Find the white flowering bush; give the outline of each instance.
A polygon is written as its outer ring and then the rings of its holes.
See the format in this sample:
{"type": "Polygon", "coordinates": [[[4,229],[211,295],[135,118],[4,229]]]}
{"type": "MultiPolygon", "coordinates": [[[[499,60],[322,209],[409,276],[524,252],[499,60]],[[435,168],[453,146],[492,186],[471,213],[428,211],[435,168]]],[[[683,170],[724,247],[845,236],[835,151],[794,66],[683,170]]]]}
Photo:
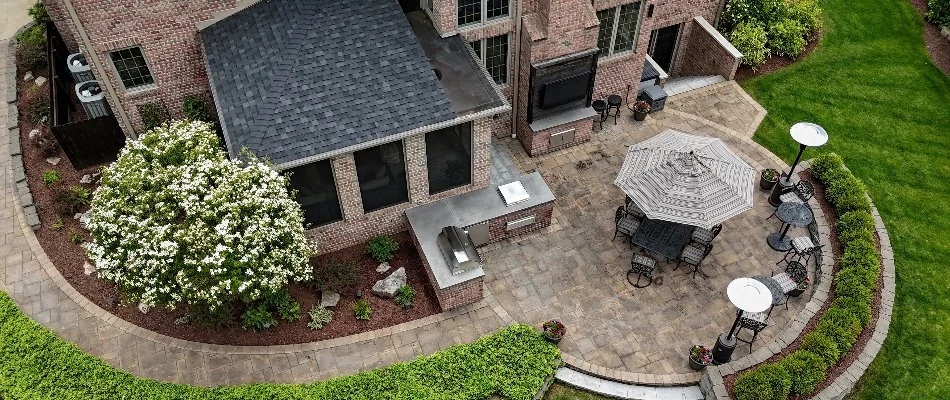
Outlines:
{"type": "Polygon", "coordinates": [[[312,271],[307,262],[312,253],[304,232],[302,211],[288,191],[288,179],[269,165],[248,154],[243,161],[228,161],[211,126],[204,122],[176,121],[152,129],[138,140],[128,142],[116,161],[103,171],[101,185],[94,193],[88,226],[94,240],[85,246],[89,257],[99,268],[100,277],[116,283],[127,301],[173,309],[182,302],[215,308],[236,299],[248,302],[264,297],[282,288],[290,281],[308,280],[312,271]]]}

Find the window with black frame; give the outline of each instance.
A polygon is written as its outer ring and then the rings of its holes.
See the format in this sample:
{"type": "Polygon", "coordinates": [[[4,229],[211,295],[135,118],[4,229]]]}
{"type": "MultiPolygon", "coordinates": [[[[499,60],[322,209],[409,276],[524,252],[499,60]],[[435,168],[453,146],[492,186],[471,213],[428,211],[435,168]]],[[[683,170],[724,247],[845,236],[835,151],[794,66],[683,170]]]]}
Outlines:
{"type": "Polygon", "coordinates": [[[403,146],[403,141],[397,141],[358,151],[354,153],[354,158],[364,212],[369,212],[408,201],[408,188],[403,146]]]}
{"type": "Polygon", "coordinates": [[[471,184],[472,180],[472,126],[470,122],[427,133],[425,137],[429,190],[429,195],[438,193],[455,188],[471,184]]]}
{"type": "Polygon", "coordinates": [[[314,227],[342,220],[342,212],[330,160],[323,160],[317,162],[304,165],[289,170],[291,185],[296,192],[296,200],[300,204],[304,214],[306,225],[314,227]]]}

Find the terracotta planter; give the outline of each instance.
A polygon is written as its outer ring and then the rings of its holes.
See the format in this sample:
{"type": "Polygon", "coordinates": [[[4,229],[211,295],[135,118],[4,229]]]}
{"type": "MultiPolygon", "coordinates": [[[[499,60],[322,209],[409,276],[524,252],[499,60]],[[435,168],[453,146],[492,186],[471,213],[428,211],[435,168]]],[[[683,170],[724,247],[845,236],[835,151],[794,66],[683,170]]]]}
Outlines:
{"type": "Polygon", "coordinates": [[[771,180],[766,179],[765,175],[765,171],[760,172],[760,180],[759,184],[760,188],[764,191],[770,191],[775,185],[779,179],[777,175],[771,180]]]}
{"type": "Polygon", "coordinates": [[[633,116],[634,120],[639,121],[644,121],[648,113],[649,112],[640,112],[634,111],[633,116]]]}

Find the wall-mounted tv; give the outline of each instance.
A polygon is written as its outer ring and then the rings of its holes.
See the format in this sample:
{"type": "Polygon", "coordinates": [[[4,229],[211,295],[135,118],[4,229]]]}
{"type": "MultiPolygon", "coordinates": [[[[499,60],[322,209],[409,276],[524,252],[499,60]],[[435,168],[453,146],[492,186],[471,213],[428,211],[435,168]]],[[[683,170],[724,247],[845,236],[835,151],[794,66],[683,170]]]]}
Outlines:
{"type": "Polygon", "coordinates": [[[542,87],[540,95],[540,109],[548,109],[576,101],[586,99],[590,85],[590,80],[592,73],[589,71],[583,73],[554,81],[546,84],[542,87]]]}

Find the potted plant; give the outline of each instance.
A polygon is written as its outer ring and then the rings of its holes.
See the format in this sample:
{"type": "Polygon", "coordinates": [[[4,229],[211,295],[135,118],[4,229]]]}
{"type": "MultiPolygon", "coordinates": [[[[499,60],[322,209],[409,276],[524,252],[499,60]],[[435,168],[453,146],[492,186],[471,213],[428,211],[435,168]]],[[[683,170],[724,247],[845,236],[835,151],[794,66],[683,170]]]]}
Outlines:
{"type": "Polygon", "coordinates": [[[556,320],[551,320],[546,322],[542,326],[542,336],[548,341],[552,343],[557,344],[563,337],[566,333],[566,328],[560,321],[556,320]]]}
{"type": "Polygon", "coordinates": [[[648,113],[650,112],[651,108],[650,104],[645,101],[640,100],[640,101],[635,102],[632,109],[633,111],[634,120],[639,121],[644,121],[648,113]]]}
{"type": "Polygon", "coordinates": [[[699,345],[695,345],[691,347],[689,355],[689,362],[691,369],[698,371],[701,370],[712,363],[713,358],[710,350],[704,346],[699,345]]]}
{"type": "Polygon", "coordinates": [[[772,168],[767,168],[762,170],[760,180],[760,188],[765,191],[771,190],[777,182],[779,178],[779,174],[777,170],[772,168]]]}
{"type": "Polygon", "coordinates": [[[802,276],[793,276],[793,279],[797,284],[796,288],[790,291],[788,295],[792,297],[798,297],[806,291],[810,284],[810,277],[806,275],[802,276]]]}

